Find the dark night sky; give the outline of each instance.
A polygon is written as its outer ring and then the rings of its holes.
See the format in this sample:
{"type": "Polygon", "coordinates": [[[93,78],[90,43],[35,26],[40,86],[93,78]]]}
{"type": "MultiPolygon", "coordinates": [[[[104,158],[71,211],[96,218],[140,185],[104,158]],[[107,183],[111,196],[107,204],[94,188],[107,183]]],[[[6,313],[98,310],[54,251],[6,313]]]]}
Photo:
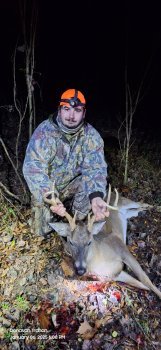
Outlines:
{"type": "MultiPolygon", "coordinates": [[[[42,109],[48,112],[55,110],[59,96],[65,89],[75,87],[84,93],[88,102],[88,113],[106,118],[111,114],[114,118],[119,113],[124,113],[125,92],[124,87],[125,64],[127,61],[128,76],[132,92],[137,90],[141,80],[146,72],[143,88],[144,96],[138,107],[135,118],[143,127],[159,131],[161,124],[161,38],[161,12],[159,8],[159,2],[151,1],[96,1],[96,5],[92,0],[72,1],[38,1],[38,20],[36,50],[36,70],[42,73],[38,79],[43,95],[42,109]]],[[[17,4],[17,0],[1,0],[0,9],[0,32],[1,48],[0,65],[1,79],[0,86],[1,100],[0,105],[12,103],[12,57],[18,34],[21,30],[17,4]]]]}

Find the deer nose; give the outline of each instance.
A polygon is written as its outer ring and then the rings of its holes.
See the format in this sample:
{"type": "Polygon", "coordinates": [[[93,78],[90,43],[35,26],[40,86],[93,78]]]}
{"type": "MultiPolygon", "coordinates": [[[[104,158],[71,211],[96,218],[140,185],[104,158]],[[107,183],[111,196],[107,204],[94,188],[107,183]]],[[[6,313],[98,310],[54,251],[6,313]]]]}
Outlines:
{"type": "Polygon", "coordinates": [[[86,269],[82,267],[80,268],[76,268],[76,273],[79,275],[83,275],[86,271],[86,269]]]}

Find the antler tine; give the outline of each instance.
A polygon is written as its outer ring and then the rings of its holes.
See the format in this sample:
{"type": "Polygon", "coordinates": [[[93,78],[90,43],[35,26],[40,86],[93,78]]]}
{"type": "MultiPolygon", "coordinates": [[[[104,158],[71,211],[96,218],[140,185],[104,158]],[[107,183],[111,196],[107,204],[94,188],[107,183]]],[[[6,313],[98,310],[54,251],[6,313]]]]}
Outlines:
{"type": "Polygon", "coordinates": [[[51,191],[47,191],[43,196],[43,198],[45,202],[54,206],[58,204],[59,203],[61,203],[58,197],[59,197],[58,191],[56,190],[55,185],[55,181],[54,181],[52,186],[52,190],[51,191]],[[50,195],[52,196],[51,199],[46,198],[50,195]],[[56,198],[54,195],[55,193],[57,196],[56,198]]]}
{"type": "Polygon", "coordinates": [[[119,194],[116,188],[114,190],[116,194],[116,197],[114,203],[114,207],[117,207],[119,196],[119,194]]]}
{"type": "MultiPolygon", "coordinates": [[[[61,203],[60,199],[58,198],[59,196],[59,194],[55,187],[55,182],[53,182],[52,190],[51,191],[47,191],[43,196],[44,201],[49,204],[53,206],[55,206],[60,203],[61,203]],[[47,198],[50,194],[52,197],[51,199],[47,198]],[[54,194],[58,195],[57,196],[56,198],[54,194]]],[[[72,232],[75,229],[76,225],[75,220],[77,212],[76,210],[74,217],[72,217],[69,213],[65,212],[64,215],[68,221],[70,225],[71,229],[72,232]]]]}
{"type": "Polygon", "coordinates": [[[65,212],[64,215],[68,221],[70,225],[71,231],[73,231],[76,227],[77,226],[75,222],[76,212],[73,218],[68,212],[65,212]]]}
{"type": "Polygon", "coordinates": [[[93,231],[92,230],[93,224],[95,220],[95,215],[92,215],[92,218],[89,212],[88,214],[88,222],[87,227],[89,232],[93,231]]]}
{"type": "Polygon", "coordinates": [[[109,189],[108,193],[107,202],[106,204],[107,208],[111,209],[112,210],[118,210],[118,207],[117,207],[119,195],[117,189],[115,189],[116,196],[115,201],[113,206],[109,205],[111,194],[111,186],[109,183],[109,189]]]}
{"type": "Polygon", "coordinates": [[[109,206],[111,195],[111,185],[109,183],[109,188],[108,192],[107,203],[109,206]]]}
{"type": "MultiPolygon", "coordinates": [[[[71,225],[71,231],[73,231],[76,227],[77,226],[75,222],[77,213],[79,211],[76,210],[73,218],[67,213],[70,217],[72,219],[71,222],[70,227],[71,225]]],[[[69,221],[69,220],[68,219],[68,221],[69,221]]]]}

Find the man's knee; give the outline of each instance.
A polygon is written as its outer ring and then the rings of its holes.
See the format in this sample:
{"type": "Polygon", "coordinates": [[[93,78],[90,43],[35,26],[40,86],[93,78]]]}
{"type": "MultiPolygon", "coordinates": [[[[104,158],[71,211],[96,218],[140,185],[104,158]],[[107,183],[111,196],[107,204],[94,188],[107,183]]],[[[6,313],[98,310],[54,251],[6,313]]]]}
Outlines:
{"type": "Polygon", "coordinates": [[[89,198],[87,194],[85,193],[82,178],[82,176],[79,176],[73,180],[65,189],[60,195],[60,198],[67,210],[70,214],[74,214],[76,210],[77,212],[77,219],[79,220],[83,220],[88,214],[91,209],[91,206],[89,198]]]}
{"type": "Polygon", "coordinates": [[[74,199],[72,208],[73,214],[76,210],[77,212],[77,219],[79,220],[83,220],[88,214],[91,209],[91,205],[88,197],[85,193],[81,192],[82,193],[77,193],[74,199]]]}

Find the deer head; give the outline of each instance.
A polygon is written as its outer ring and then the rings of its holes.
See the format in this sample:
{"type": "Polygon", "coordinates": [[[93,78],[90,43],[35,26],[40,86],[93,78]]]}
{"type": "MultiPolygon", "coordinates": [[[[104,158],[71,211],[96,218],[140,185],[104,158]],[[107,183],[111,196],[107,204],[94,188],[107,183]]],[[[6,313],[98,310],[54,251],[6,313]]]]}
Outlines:
{"type": "MultiPolygon", "coordinates": [[[[88,215],[88,222],[86,223],[80,221],[76,223],[76,212],[73,219],[68,213],[64,213],[69,223],[64,223],[60,222],[54,223],[50,223],[50,225],[59,235],[63,237],[67,237],[67,241],[70,253],[71,253],[74,262],[74,266],[76,270],[77,274],[82,275],[86,272],[87,257],[92,253],[93,240],[93,236],[100,232],[106,221],[95,222],[95,216],[88,215]]],[[[54,197],[55,190],[45,193],[44,201],[48,203],[54,205],[60,203],[59,199],[54,197]],[[52,199],[46,198],[50,195],[52,195],[52,199]]],[[[118,192],[116,190],[116,199],[113,207],[109,205],[111,193],[111,186],[109,189],[109,194],[107,200],[107,207],[114,210],[117,210],[118,192]]]]}
{"type": "Polygon", "coordinates": [[[99,232],[100,232],[105,223],[105,221],[101,222],[95,222],[92,227],[90,231],[89,231],[87,223],[79,221],[74,229],[75,230],[71,230],[70,224],[66,223],[50,223],[50,225],[58,234],[59,235],[63,237],[67,237],[67,239],[68,247],[73,259],[75,269],[77,274],[79,275],[83,275],[86,271],[86,265],[87,257],[90,252],[92,248],[93,240],[93,235],[95,235],[99,232]]]}

